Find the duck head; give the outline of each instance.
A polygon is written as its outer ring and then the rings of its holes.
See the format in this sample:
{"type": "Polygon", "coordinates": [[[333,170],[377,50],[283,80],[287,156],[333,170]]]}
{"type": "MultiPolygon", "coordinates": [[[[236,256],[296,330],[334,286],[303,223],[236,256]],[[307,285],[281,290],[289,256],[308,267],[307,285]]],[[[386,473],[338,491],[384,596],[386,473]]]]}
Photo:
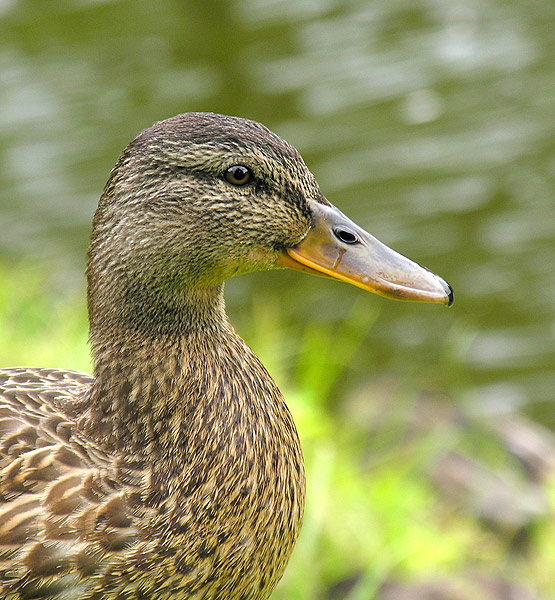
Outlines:
{"type": "Polygon", "coordinates": [[[105,327],[111,319],[131,320],[136,324],[142,319],[192,319],[182,311],[193,301],[200,304],[220,294],[223,280],[250,271],[286,267],[345,281],[389,298],[451,304],[454,298],[450,287],[438,276],[388,248],[355,224],[327,201],[298,152],[286,142],[259,123],[239,118],[206,113],[187,113],[159,122],[139,134],[122,153],[110,176],[94,218],[88,264],[89,308],[92,331],[101,320],[105,327]]]}

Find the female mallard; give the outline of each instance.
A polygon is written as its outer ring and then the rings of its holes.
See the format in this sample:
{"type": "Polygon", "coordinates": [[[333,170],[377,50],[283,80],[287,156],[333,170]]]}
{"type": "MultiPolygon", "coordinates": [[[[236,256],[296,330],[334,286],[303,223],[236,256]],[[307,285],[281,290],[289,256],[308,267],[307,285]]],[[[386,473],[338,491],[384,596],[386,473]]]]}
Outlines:
{"type": "Polygon", "coordinates": [[[211,114],[193,113],[174,117],[143,131],[124,151],[113,170],[95,214],[87,268],[90,335],[95,365],[94,376],[63,370],[19,368],[0,370],[0,599],[146,600],[151,599],[256,600],[267,598],[282,575],[300,529],[303,511],[304,481],[302,454],[294,424],[280,392],[260,362],[233,330],[224,312],[223,283],[226,278],[253,270],[286,267],[336,278],[388,297],[451,304],[452,292],[443,280],[379,243],[327,202],[296,150],[257,122],[211,114]]]}

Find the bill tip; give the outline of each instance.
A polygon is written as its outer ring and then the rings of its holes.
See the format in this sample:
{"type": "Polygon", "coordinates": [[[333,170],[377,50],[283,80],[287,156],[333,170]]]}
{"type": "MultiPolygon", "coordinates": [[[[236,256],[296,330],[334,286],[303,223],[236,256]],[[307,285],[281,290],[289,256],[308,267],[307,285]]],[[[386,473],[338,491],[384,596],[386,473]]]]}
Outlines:
{"type": "Polygon", "coordinates": [[[454,292],[451,286],[446,282],[442,279],[441,278],[441,283],[444,289],[447,296],[447,306],[450,307],[453,305],[454,301],[454,292]]]}

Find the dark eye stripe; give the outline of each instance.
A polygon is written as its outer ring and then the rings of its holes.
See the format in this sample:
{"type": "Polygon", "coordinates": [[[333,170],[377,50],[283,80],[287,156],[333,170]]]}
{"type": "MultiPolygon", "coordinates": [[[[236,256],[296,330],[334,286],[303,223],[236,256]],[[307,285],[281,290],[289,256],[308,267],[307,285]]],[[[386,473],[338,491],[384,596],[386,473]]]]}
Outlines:
{"type": "Polygon", "coordinates": [[[251,170],[247,167],[243,165],[234,165],[225,170],[224,176],[225,178],[230,184],[237,186],[243,186],[249,183],[253,178],[251,170]]]}

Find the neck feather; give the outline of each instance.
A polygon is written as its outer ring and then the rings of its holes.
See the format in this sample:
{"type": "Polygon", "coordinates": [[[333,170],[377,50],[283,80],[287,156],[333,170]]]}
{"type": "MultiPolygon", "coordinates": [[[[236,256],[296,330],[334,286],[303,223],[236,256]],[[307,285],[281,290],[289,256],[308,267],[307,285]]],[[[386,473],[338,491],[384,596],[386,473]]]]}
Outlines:
{"type": "Polygon", "coordinates": [[[128,331],[126,336],[112,335],[108,341],[97,337],[95,344],[95,380],[87,396],[82,421],[85,432],[109,449],[179,464],[180,457],[190,457],[207,445],[232,448],[238,443],[264,443],[255,433],[262,425],[270,435],[279,421],[286,421],[288,434],[297,438],[291,418],[278,389],[258,359],[235,332],[226,320],[209,326],[179,334],[146,335],[141,331],[128,331]]]}

